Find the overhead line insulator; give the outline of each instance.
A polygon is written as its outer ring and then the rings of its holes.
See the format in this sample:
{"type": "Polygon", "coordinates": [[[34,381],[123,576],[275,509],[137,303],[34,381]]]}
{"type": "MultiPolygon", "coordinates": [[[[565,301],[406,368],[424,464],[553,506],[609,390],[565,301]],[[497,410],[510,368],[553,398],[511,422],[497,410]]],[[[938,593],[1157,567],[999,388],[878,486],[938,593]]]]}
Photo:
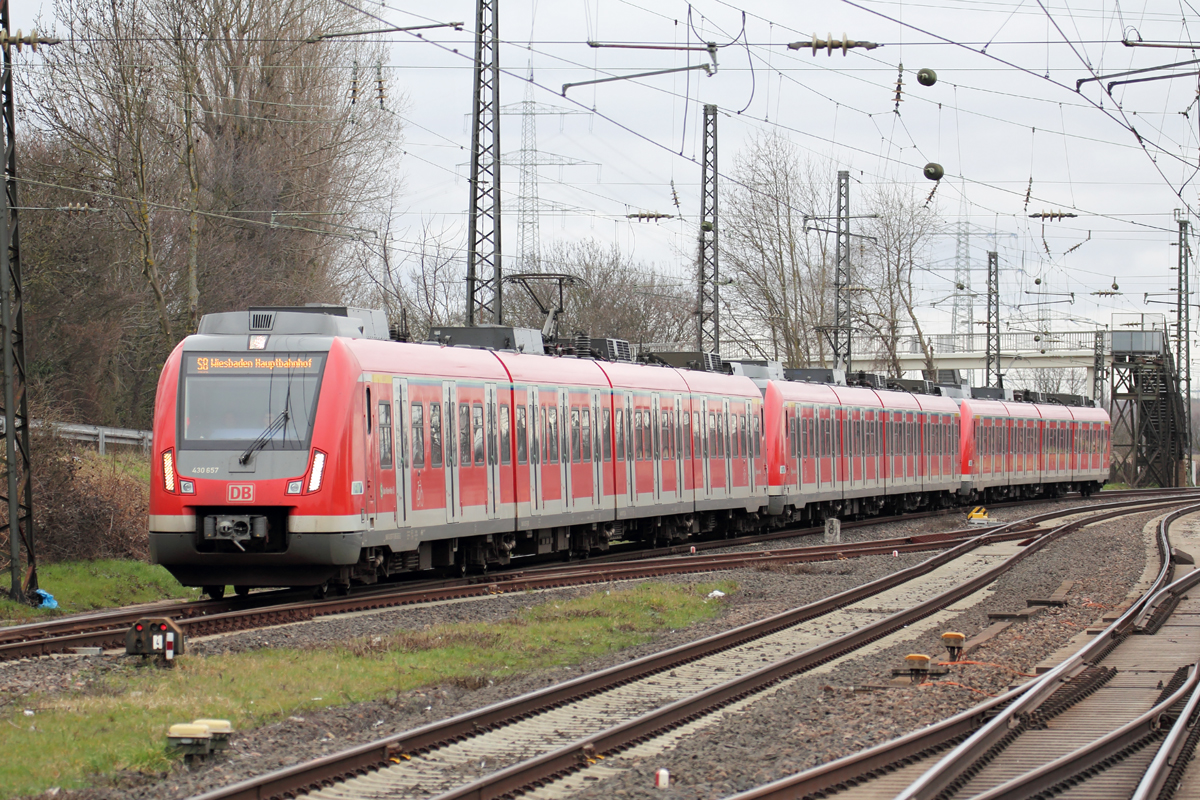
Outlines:
{"type": "Polygon", "coordinates": [[[820,49],[824,49],[827,55],[831,55],[835,49],[840,50],[845,57],[849,49],[858,49],[871,50],[881,46],[877,43],[872,42],[849,40],[844,32],[841,40],[833,39],[831,34],[827,34],[828,39],[820,39],[814,34],[810,42],[798,41],[787,44],[788,49],[797,50],[810,47],[813,55],[820,49]]]}

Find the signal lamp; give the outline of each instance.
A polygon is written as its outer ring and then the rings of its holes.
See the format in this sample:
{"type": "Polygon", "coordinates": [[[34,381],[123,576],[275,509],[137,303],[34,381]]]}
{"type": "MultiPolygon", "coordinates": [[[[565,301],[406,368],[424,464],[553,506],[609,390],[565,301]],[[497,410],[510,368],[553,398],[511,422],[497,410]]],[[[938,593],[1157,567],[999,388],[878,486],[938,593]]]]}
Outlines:
{"type": "Polygon", "coordinates": [[[321,487],[326,459],[326,454],[318,450],[314,450],[313,462],[308,482],[307,491],[312,492],[318,491],[321,487]]]}
{"type": "Polygon", "coordinates": [[[163,452],[162,457],[164,484],[165,490],[170,493],[175,493],[176,479],[173,455],[173,450],[169,449],[163,452]]]}

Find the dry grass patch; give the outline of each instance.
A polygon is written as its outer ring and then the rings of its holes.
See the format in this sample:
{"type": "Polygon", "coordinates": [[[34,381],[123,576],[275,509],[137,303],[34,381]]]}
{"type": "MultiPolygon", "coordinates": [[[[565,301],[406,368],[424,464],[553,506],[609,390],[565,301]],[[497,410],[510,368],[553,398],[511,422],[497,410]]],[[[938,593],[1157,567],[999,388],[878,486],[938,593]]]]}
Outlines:
{"type": "Polygon", "coordinates": [[[682,628],[720,613],[721,604],[705,598],[714,589],[734,593],[736,583],[715,582],[692,586],[647,584],[628,590],[602,590],[576,600],[551,601],[526,610],[501,623],[438,625],[425,630],[357,640],[343,646],[305,650],[263,650],[210,657],[184,656],[173,670],[159,670],[147,665],[133,668],[86,693],[30,697],[23,706],[0,716],[0,798],[39,793],[54,785],[74,789],[127,769],[153,773],[169,769],[173,762],[163,749],[168,725],[204,716],[230,719],[236,730],[245,730],[316,708],[374,700],[426,686],[450,682],[473,689],[533,669],[578,663],[607,652],[649,641],[657,631],[682,628]]]}

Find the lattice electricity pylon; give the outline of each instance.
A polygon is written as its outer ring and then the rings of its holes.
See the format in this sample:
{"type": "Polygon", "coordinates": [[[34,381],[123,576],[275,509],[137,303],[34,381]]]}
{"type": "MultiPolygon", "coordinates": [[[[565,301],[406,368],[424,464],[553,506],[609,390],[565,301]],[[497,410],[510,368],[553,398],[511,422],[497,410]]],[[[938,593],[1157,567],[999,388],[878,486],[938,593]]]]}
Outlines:
{"type": "Polygon", "coordinates": [[[1092,397],[1097,406],[1102,406],[1104,399],[1104,389],[1106,373],[1104,356],[1105,352],[1105,331],[1098,328],[1095,333],[1093,352],[1093,376],[1092,397]]]}
{"type": "Polygon", "coordinates": [[[1181,384],[1184,409],[1183,451],[1187,464],[1185,485],[1190,482],[1192,471],[1192,449],[1190,444],[1192,436],[1191,413],[1190,325],[1190,252],[1188,238],[1188,219],[1179,217],[1180,213],[1177,209],[1176,213],[1179,229],[1178,252],[1176,353],[1178,368],[1178,376],[1181,384]]]}
{"type": "Polygon", "coordinates": [[[956,243],[954,269],[955,290],[953,295],[951,328],[952,340],[956,348],[965,351],[969,351],[974,328],[974,298],[971,291],[970,224],[966,219],[961,219],[956,234],[956,243]]]}
{"type": "Polygon", "coordinates": [[[538,186],[538,167],[543,166],[573,166],[590,165],[595,163],[556,154],[539,152],[536,133],[537,117],[547,115],[587,114],[581,110],[538,103],[533,100],[533,74],[531,66],[522,102],[500,106],[500,115],[520,115],[522,119],[521,150],[501,155],[502,165],[519,167],[517,271],[528,273],[540,271],[540,218],[545,213],[569,209],[561,204],[540,202],[538,186]]]}
{"type": "Polygon", "coordinates": [[[1000,360],[1000,323],[999,300],[999,274],[998,253],[991,250],[988,255],[986,344],[986,361],[985,380],[988,386],[996,388],[1003,388],[1003,377],[1000,360]]]}
{"type": "Polygon", "coordinates": [[[848,292],[851,283],[850,264],[850,254],[849,171],[842,170],[838,172],[836,206],[837,214],[835,243],[834,326],[831,332],[831,340],[835,369],[850,370],[852,365],[851,340],[851,311],[848,292]]]}
{"type": "Polygon", "coordinates": [[[470,185],[467,268],[467,326],[485,323],[503,324],[502,290],[500,157],[498,0],[477,0],[470,185]]]}
{"type": "Polygon", "coordinates": [[[0,211],[3,221],[3,240],[0,244],[0,344],[3,350],[3,409],[6,481],[0,485],[7,514],[0,532],[7,532],[10,548],[11,598],[21,602],[37,588],[35,542],[24,342],[23,291],[17,210],[19,206],[15,138],[15,107],[12,44],[17,42],[10,37],[10,1],[0,0],[0,22],[5,34],[2,49],[3,68],[0,83],[3,109],[2,140],[4,167],[3,207],[0,211]],[[24,569],[22,565],[22,545],[25,552],[24,569]]]}
{"type": "Polygon", "coordinates": [[[701,352],[720,354],[719,282],[718,231],[718,214],[717,105],[708,104],[704,106],[703,148],[701,193],[701,206],[697,272],[698,280],[698,347],[701,352]]]}

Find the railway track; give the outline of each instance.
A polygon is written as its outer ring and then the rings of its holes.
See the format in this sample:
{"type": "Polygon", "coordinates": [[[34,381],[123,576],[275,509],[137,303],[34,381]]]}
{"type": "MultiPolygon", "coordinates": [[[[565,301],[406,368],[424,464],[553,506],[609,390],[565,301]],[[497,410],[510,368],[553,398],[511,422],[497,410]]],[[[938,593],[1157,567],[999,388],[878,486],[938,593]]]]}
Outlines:
{"type": "Polygon", "coordinates": [[[857,754],[735,796],[732,800],[779,800],[820,796],[864,800],[871,798],[906,800],[969,798],[985,800],[1047,796],[1107,798],[1130,797],[1145,800],[1167,797],[1183,780],[1183,770],[1196,744],[1197,710],[1200,706],[1200,670],[1194,633],[1200,614],[1200,599],[1187,599],[1187,591],[1200,583],[1200,570],[1193,570],[1171,583],[1169,526],[1180,517],[1200,511],[1199,504],[1169,514],[1159,526],[1158,545],[1162,566],[1151,588],[1106,629],[1069,658],[1039,678],[943,722],[857,754]]]}
{"type": "Polygon", "coordinates": [[[716,710],[740,701],[783,680],[868,645],[907,626],[936,625],[938,612],[957,613],[953,605],[981,590],[1025,557],[1083,526],[1122,515],[1178,506],[1182,500],[1164,498],[1094,506],[1084,516],[1077,510],[1051,512],[1000,527],[957,544],[918,565],[873,582],[780,615],[366,745],[200,795],[196,800],[225,800],[292,795],[309,789],[315,798],[403,797],[490,798],[538,788],[716,710]],[[1005,541],[1018,536],[1013,528],[1070,516],[1076,518],[1048,530],[1020,532],[1021,545],[1005,541]],[[819,625],[800,624],[821,617],[819,625]]]}
{"type": "MultiPolygon", "coordinates": [[[[876,541],[679,558],[681,554],[795,537],[813,529],[798,528],[753,536],[715,540],[600,557],[572,563],[538,566],[481,576],[372,587],[360,590],[346,597],[314,600],[294,591],[258,592],[249,597],[181,603],[173,601],[66,617],[0,629],[0,661],[67,653],[82,647],[121,647],[127,630],[136,620],[154,615],[175,618],[189,636],[207,635],[310,620],[319,616],[442,600],[483,596],[494,593],[757,566],[939,549],[979,534],[977,529],[883,539],[876,541]]],[[[1105,492],[1103,498],[1157,498],[1189,495],[1178,490],[1153,489],[1105,492]]],[[[945,511],[845,522],[843,528],[867,527],[898,520],[940,515],[945,511]]],[[[1022,505],[1015,502],[992,507],[1022,505]]]]}

